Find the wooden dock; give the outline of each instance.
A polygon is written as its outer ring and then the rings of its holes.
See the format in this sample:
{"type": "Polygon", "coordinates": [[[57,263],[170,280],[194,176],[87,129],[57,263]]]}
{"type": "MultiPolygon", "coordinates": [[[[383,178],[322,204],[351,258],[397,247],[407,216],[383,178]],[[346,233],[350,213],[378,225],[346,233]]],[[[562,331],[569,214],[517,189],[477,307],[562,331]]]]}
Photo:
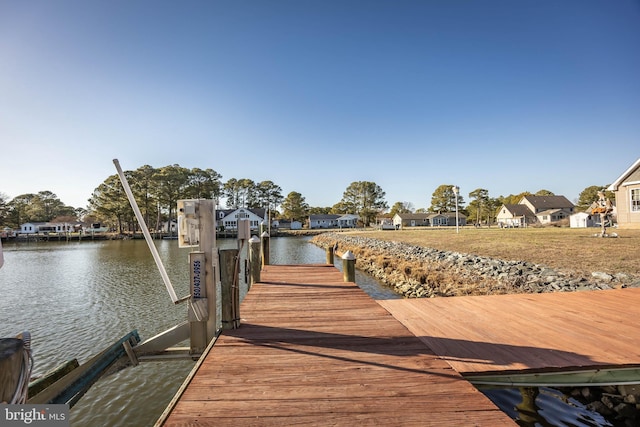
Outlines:
{"type": "Polygon", "coordinates": [[[266,266],[261,275],[261,283],[255,284],[241,305],[241,325],[239,329],[225,331],[203,359],[157,424],[166,426],[225,425],[288,425],[415,425],[515,426],[514,422],[404,326],[354,284],[343,282],[342,273],[328,265],[300,265],[296,266],[266,266]]]}
{"type": "Polygon", "coordinates": [[[640,288],[562,293],[529,294],[377,301],[388,311],[457,371],[471,380],[513,374],[511,379],[487,381],[497,384],[508,384],[514,382],[531,385],[571,383],[592,384],[600,375],[604,380],[618,383],[623,380],[637,383],[640,379],[640,322],[640,288]]]}

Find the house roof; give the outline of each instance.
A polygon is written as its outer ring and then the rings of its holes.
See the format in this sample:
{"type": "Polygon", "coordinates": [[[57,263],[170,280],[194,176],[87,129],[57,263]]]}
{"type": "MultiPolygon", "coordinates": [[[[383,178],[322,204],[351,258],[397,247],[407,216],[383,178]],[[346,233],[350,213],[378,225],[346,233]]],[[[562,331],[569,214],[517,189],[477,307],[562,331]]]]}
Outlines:
{"type": "Polygon", "coordinates": [[[425,213],[397,213],[396,215],[403,220],[420,220],[427,219],[429,218],[429,214],[425,213]]]}
{"type": "Polygon", "coordinates": [[[514,217],[533,217],[534,215],[527,205],[521,204],[503,204],[503,208],[507,209],[514,217]]]}
{"type": "Polygon", "coordinates": [[[634,162],[624,173],[607,188],[607,190],[612,191],[617,191],[618,187],[634,172],[639,168],[640,168],[640,158],[634,162]]]}
{"type": "Polygon", "coordinates": [[[546,210],[539,212],[536,214],[537,216],[552,215],[556,213],[564,211],[561,209],[549,209],[547,210],[546,210]]]}
{"type": "Polygon", "coordinates": [[[533,206],[538,210],[556,209],[569,208],[573,208],[574,204],[569,201],[565,196],[534,196],[528,195],[523,197],[519,204],[521,204],[526,200],[533,206]]]}
{"type": "Polygon", "coordinates": [[[221,212],[224,213],[224,217],[226,217],[231,214],[239,210],[243,210],[248,211],[260,217],[261,218],[265,218],[266,216],[266,210],[261,208],[234,208],[232,209],[217,209],[217,212],[221,212]]]}
{"type": "Polygon", "coordinates": [[[342,220],[346,220],[357,219],[361,218],[357,215],[353,214],[345,214],[340,216],[336,219],[342,220]]]}
{"type": "Polygon", "coordinates": [[[313,214],[309,216],[309,217],[311,221],[318,220],[335,220],[342,216],[341,215],[335,214],[313,214]]]}
{"type": "MultiPolygon", "coordinates": [[[[456,212],[445,212],[441,214],[439,215],[441,215],[448,218],[455,218],[456,216],[456,212]]],[[[457,216],[460,218],[466,218],[466,215],[461,212],[458,212],[457,216]]]]}

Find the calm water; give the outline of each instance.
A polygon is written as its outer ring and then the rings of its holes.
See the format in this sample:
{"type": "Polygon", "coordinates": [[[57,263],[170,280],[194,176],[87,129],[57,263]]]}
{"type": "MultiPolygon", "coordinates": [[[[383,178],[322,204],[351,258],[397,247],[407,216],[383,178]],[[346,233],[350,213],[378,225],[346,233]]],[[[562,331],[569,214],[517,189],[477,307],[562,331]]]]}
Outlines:
{"type": "MultiPolygon", "coordinates": [[[[77,358],[81,363],[132,330],[137,329],[143,340],[186,320],[186,306],[172,303],[145,242],[141,240],[129,241],[22,243],[6,243],[4,247],[5,265],[0,271],[0,337],[11,337],[24,330],[30,330],[35,361],[34,375],[40,375],[68,360],[77,358]]],[[[134,368],[129,368],[98,381],[71,411],[72,426],[142,426],[153,425],[194,365],[193,361],[172,361],[168,362],[146,362],[134,368]]],[[[309,238],[273,238],[271,244],[271,264],[325,263],[325,251],[307,242],[309,238]]],[[[159,253],[178,296],[188,295],[187,249],[178,249],[176,240],[155,241],[159,253]]],[[[358,274],[356,280],[368,293],[377,298],[398,298],[391,290],[384,288],[366,275],[358,274]]],[[[217,245],[223,249],[237,247],[236,240],[220,240],[217,245]]],[[[246,285],[241,287],[241,293],[246,292],[246,285]]]]}
{"type": "MultiPolygon", "coordinates": [[[[68,360],[77,358],[81,363],[135,328],[144,340],[186,319],[186,306],[172,304],[145,241],[126,241],[39,243],[9,243],[4,245],[5,265],[0,271],[0,337],[11,337],[24,330],[31,331],[35,362],[34,375],[40,375],[68,360]]],[[[146,362],[99,380],[71,411],[71,423],[74,427],[93,426],[149,426],[156,421],[194,365],[193,361],[172,361],[168,362],[146,362]]],[[[542,388],[536,402],[538,407],[535,416],[525,421],[515,408],[522,401],[518,389],[491,389],[482,391],[522,426],[611,426],[601,416],[587,411],[577,402],[565,402],[556,390],[542,388]]],[[[271,264],[325,263],[325,251],[309,243],[307,238],[274,238],[271,243],[271,264]]],[[[167,240],[155,242],[168,274],[179,297],[188,294],[187,256],[190,249],[178,249],[176,241],[167,240]]],[[[356,283],[375,299],[400,297],[367,275],[356,271],[356,283]]],[[[218,240],[218,246],[223,249],[238,247],[235,240],[218,240]]],[[[241,284],[241,294],[246,293],[246,284],[241,284]]],[[[341,261],[337,260],[336,266],[341,270],[341,261]]]]}

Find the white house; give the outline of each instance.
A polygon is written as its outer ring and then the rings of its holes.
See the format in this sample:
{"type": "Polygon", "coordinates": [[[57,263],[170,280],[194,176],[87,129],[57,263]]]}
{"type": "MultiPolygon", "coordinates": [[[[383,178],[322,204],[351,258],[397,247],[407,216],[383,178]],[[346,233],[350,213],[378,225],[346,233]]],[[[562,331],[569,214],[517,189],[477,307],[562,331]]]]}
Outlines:
{"type": "Polygon", "coordinates": [[[236,230],[238,226],[238,220],[244,219],[249,221],[250,229],[255,231],[259,230],[260,225],[265,219],[265,209],[258,209],[240,208],[238,209],[231,209],[217,210],[216,213],[217,225],[220,229],[229,230],[236,230]]]}
{"type": "Polygon", "coordinates": [[[161,231],[164,233],[177,233],[178,229],[177,221],[176,219],[172,219],[170,224],[170,226],[168,221],[163,222],[161,227],[161,231]]]}
{"type": "Polygon", "coordinates": [[[337,218],[338,227],[341,228],[355,228],[359,219],[359,215],[349,214],[345,214],[337,218]]]}
{"type": "Polygon", "coordinates": [[[313,214],[309,216],[309,229],[329,228],[333,228],[337,227],[337,219],[341,216],[336,214],[313,214]]]}
{"type": "Polygon", "coordinates": [[[360,216],[352,214],[346,214],[342,215],[336,214],[314,214],[309,216],[309,229],[332,228],[355,228],[360,216]]]}
{"type": "Polygon", "coordinates": [[[67,223],[34,222],[29,222],[21,225],[20,233],[25,234],[48,233],[61,233],[70,232],[74,231],[74,225],[67,223]]]}

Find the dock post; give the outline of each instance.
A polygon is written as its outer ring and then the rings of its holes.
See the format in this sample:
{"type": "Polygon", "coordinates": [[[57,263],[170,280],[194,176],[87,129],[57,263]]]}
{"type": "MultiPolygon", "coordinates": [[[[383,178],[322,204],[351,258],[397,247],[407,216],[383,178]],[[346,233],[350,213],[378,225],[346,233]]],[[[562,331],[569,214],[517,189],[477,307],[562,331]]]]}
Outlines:
{"type": "Polygon", "coordinates": [[[355,263],[356,259],[354,254],[349,250],[344,253],[342,257],[343,263],[343,274],[345,282],[355,282],[355,263]]]}
{"type": "Polygon", "coordinates": [[[254,235],[249,240],[249,245],[250,271],[250,275],[249,290],[252,285],[260,281],[261,261],[260,257],[261,257],[261,243],[259,238],[254,235]]]}
{"type": "Polygon", "coordinates": [[[262,264],[263,266],[271,264],[270,263],[270,254],[269,249],[270,241],[269,243],[270,238],[269,234],[265,231],[266,232],[263,232],[261,236],[262,240],[262,264]]]}
{"type": "Polygon", "coordinates": [[[334,265],[334,246],[331,246],[326,249],[326,260],[327,264],[334,265]]]}
{"type": "Polygon", "coordinates": [[[237,249],[219,250],[220,258],[221,289],[222,329],[236,329],[239,325],[239,301],[238,266],[239,252],[237,249]]]}
{"type": "Polygon", "coordinates": [[[190,350],[192,354],[200,353],[205,350],[209,342],[215,338],[217,333],[217,321],[216,314],[217,300],[216,286],[219,279],[219,267],[218,252],[215,239],[215,208],[213,200],[200,199],[194,202],[196,209],[195,215],[198,219],[198,251],[191,252],[189,255],[191,291],[191,307],[188,312],[190,324],[190,350]],[[195,315],[199,304],[206,304],[205,316],[195,315]],[[193,275],[197,272],[199,286],[197,294],[193,288],[195,284],[193,275]]]}

